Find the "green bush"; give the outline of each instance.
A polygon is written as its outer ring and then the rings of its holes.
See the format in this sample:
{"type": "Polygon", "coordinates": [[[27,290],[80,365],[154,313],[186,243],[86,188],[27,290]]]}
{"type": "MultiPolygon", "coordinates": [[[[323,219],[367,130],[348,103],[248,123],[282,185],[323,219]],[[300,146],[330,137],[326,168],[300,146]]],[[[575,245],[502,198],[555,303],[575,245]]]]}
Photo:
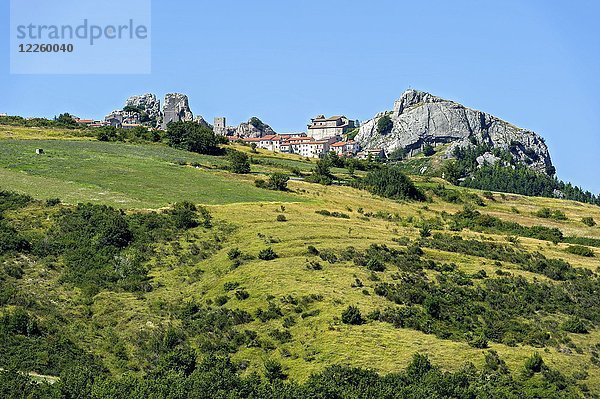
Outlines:
{"type": "Polygon", "coordinates": [[[282,214],[278,214],[276,218],[277,221],[280,222],[286,222],[287,220],[286,216],[282,214]]]}
{"type": "Polygon", "coordinates": [[[590,227],[592,227],[596,225],[596,224],[595,220],[591,217],[587,216],[589,217],[583,217],[581,222],[590,227]]]}
{"type": "Polygon", "coordinates": [[[532,356],[527,359],[524,365],[524,372],[525,376],[531,376],[535,373],[541,372],[545,366],[544,362],[542,358],[539,353],[535,352],[532,356]]]}
{"type": "Polygon", "coordinates": [[[479,334],[468,340],[468,344],[473,347],[476,348],[480,349],[484,349],[488,347],[488,343],[487,339],[484,334],[479,334]]]}
{"type": "Polygon", "coordinates": [[[52,199],[48,199],[45,201],[45,205],[48,207],[52,207],[61,204],[61,200],[58,198],[50,198],[52,199]]]}
{"type": "Polygon", "coordinates": [[[223,151],[218,147],[219,141],[213,131],[207,127],[192,121],[181,121],[179,122],[170,122],[167,126],[166,136],[168,144],[173,147],[189,151],[203,154],[220,155],[223,151]]]}
{"type": "Polygon", "coordinates": [[[325,216],[340,218],[346,219],[350,219],[350,217],[348,214],[341,212],[336,211],[332,212],[327,210],[317,210],[319,211],[315,211],[315,213],[325,216]]]}
{"type": "Polygon", "coordinates": [[[567,220],[567,218],[563,211],[557,210],[552,210],[546,207],[542,208],[535,212],[535,216],[542,218],[549,218],[557,220],[567,220]]]}
{"type": "Polygon", "coordinates": [[[429,144],[425,144],[422,151],[423,153],[423,155],[428,156],[426,157],[433,155],[435,152],[434,148],[429,144]]]}
{"type": "Polygon", "coordinates": [[[577,317],[571,317],[562,323],[561,327],[563,330],[572,333],[585,334],[589,333],[585,323],[581,319],[577,317]]]}
{"type": "Polygon", "coordinates": [[[183,201],[175,204],[173,208],[170,212],[177,228],[184,229],[188,229],[193,228],[199,225],[199,223],[196,217],[198,208],[192,203],[188,201],[183,201]]]}
{"type": "Polygon", "coordinates": [[[240,289],[235,291],[235,297],[239,300],[244,300],[249,298],[250,296],[250,295],[247,291],[243,289],[240,289]]]}
{"type": "Polygon", "coordinates": [[[350,305],[342,312],[341,319],[344,324],[359,325],[364,323],[364,320],[358,307],[350,305]]]}
{"type": "Polygon", "coordinates": [[[259,259],[264,260],[272,260],[277,258],[278,256],[275,252],[271,247],[269,247],[259,251],[258,256],[259,259]]]}
{"type": "Polygon", "coordinates": [[[250,173],[250,163],[248,155],[242,152],[234,150],[228,150],[227,155],[230,164],[229,169],[234,173],[241,174],[245,174],[250,173]]]}
{"type": "Polygon", "coordinates": [[[425,201],[425,196],[401,170],[400,167],[392,166],[390,167],[383,167],[376,170],[370,171],[361,183],[361,185],[372,193],[387,198],[404,200],[409,199],[421,201],[425,201]]]}
{"type": "Polygon", "coordinates": [[[393,127],[393,122],[389,115],[383,115],[377,122],[377,132],[381,135],[385,135],[391,132],[391,131],[393,127]]]}
{"type": "Polygon", "coordinates": [[[0,214],[7,210],[14,210],[22,208],[26,206],[33,201],[33,198],[27,195],[20,194],[15,192],[9,191],[0,190],[0,214]]]}
{"type": "Polygon", "coordinates": [[[285,374],[281,365],[281,364],[274,360],[268,360],[264,363],[265,373],[265,377],[267,380],[272,382],[278,380],[283,380],[287,378],[287,374],[285,374]]]}
{"type": "Polygon", "coordinates": [[[304,179],[304,180],[308,182],[321,184],[326,185],[330,185],[333,181],[334,177],[330,170],[332,163],[330,157],[325,157],[318,160],[312,174],[304,179]]]}
{"type": "Polygon", "coordinates": [[[593,250],[585,246],[579,245],[569,245],[566,249],[566,251],[572,254],[573,254],[586,257],[594,257],[595,255],[593,250]]]}
{"type": "Polygon", "coordinates": [[[284,191],[288,191],[287,185],[289,178],[288,174],[274,172],[274,173],[270,174],[268,180],[258,179],[255,182],[256,187],[273,190],[284,191]]]}

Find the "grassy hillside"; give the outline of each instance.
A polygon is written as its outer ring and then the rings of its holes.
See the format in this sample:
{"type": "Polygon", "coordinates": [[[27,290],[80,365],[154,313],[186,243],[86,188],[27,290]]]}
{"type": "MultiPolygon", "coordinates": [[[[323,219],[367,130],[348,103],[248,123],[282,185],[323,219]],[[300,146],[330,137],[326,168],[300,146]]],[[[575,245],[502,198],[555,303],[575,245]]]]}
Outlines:
{"type": "MultiPolygon", "coordinates": [[[[200,358],[212,350],[228,352],[247,374],[255,371],[262,375],[267,360],[279,361],[291,379],[302,381],[331,364],[358,366],[384,372],[403,370],[415,352],[426,354],[446,370],[457,370],[469,361],[481,368],[486,351],[493,348],[515,373],[534,352],[539,352],[548,366],[595,392],[600,392],[600,331],[597,319],[585,319],[587,333],[571,333],[560,327],[569,317],[560,305],[510,319],[510,323],[521,323],[531,334],[516,335],[516,341],[492,338],[491,326],[486,347],[477,348],[455,319],[444,334],[435,332],[442,322],[430,318],[433,327],[395,326],[389,319],[367,315],[392,309],[423,309],[425,301],[399,305],[381,293],[382,284],[398,284],[407,278],[426,279],[429,286],[442,285],[447,278],[467,281],[447,284],[457,290],[474,290],[496,280],[523,277],[522,284],[568,290],[576,284],[598,287],[600,248],[589,245],[595,256],[587,257],[566,251],[571,245],[532,238],[495,227],[457,227],[459,213],[471,210],[523,226],[557,227],[564,235],[600,239],[600,226],[586,226],[581,219],[588,216],[600,224],[600,207],[575,202],[455,188],[440,180],[415,177],[417,185],[427,193],[430,202],[399,202],[377,197],[358,189],[290,181],[287,194],[254,187],[254,176],[233,175],[221,169],[227,162],[222,158],[187,153],[159,145],[141,145],[43,139],[0,139],[0,188],[26,193],[40,199],[58,197],[69,204],[88,201],[126,209],[129,216],[185,200],[206,206],[213,218],[212,228],[200,226],[165,235],[150,245],[142,266],[148,270],[148,289],[101,288],[92,293],[65,278],[69,262],[60,256],[43,256],[35,251],[0,253],[2,292],[0,314],[23,308],[43,326],[50,326],[80,351],[73,358],[92,355],[115,375],[144,373],[155,366],[149,342],[173,328],[200,358]],[[343,253],[350,247],[362,255],[374,244],[401,252],[384,261],[385,271],[376,271],[343,253]],[[550,260],[564,259],[577,276],[558,278],[520,259],[537,253],[550,260]],[[247,312],[251,320],[210,330],[204,317],[228,310],[247,312]],[[441,250],[442,239],[455,236],[501,250],[474,254],[469,246],[441,250]],[[341,314],[350,304],[358,307],[367,322],[358,326],[342,323],[341,314]],[[564,212],[564,220],[541,218],[535,213],[544,207],[564,212]],[[258,254],[269,247],[278,255],[273,260],[260,260],[258,254]],[[405,258],[415,262],[413,272],[394,263],[405,258]],[[185,304],[212,309],[197,317],[185,304]],[[326,216],[322,210],[348,215],[344,217],[326,216]],[[46,155],[36,156],[34,148],[44,148],[46,155]],[[409,257],[417,245],[424,253],[409,257]],[[418,266],[432,260],[436,268],[418,266]],[[549,336],[537,339],[534,332],[549,336]],[[453,195],[439,188],[442,183],[453,195]]],[[[61,210],[74,208],[70,205],[49,206],[40,200],[4,211],[7,222],[33,242],[51,231],[61,210]]],[[[262,153],[256,156],[266,162],[251,166],[255,174],[295,167],[309,172],[313,164],[300,158],[262,153]]],[[[52,374],[51,362],[37,361],[34,372],[52,374]]],[[[572,311],[582,315],[595,311],[575,304],[572,311]]]]}

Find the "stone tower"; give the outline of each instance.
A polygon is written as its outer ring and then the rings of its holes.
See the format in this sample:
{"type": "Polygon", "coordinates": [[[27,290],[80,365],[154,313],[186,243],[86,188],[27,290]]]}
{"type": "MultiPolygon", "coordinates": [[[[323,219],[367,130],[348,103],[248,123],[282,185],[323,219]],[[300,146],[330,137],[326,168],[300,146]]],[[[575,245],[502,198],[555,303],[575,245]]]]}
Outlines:
{"type": "Polygon", "coordinates": [[[163,106],[163,119],[162,128],[166,129],[167,124],[170,122],[189,121],[193,121],[193,115],[189,107],[188,98],[186,95],[178,93],[167,93],[165,96],[165,100],[163,106]]]}
{"type": "Polygon", "coordinates": [[[227,131],[226,126],[226,118],[224,117],[215,117],[214,119],[213,130],[215,134],[220,135],[226,135],[227,131]]]}

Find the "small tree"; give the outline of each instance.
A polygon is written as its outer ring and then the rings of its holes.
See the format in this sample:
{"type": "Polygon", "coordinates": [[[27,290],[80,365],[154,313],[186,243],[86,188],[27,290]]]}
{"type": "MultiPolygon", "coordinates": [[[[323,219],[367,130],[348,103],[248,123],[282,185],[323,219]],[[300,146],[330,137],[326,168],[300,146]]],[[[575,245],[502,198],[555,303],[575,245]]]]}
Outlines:
{"type": "Polygon", "coordinates": [[[377,131],[380,135],[384,135],[390,133],[393,127],[393,122],[389,116],[390,115],[384,115],[378,120],[377,125],[377,131]]]}
{"type": "Polygon", "coordinates": [[[265,376],[269,381],[282,380],[286,379],[287,375],[283,371],[281,364],[274,360],[268,360],[264,363],[265,371],[265,376]]]}
{"type": "Polygon", "coordinates": [[[287,191],[287,185],[289,180],[289,176],[283,173],[277,173],[277,172],[269,175],[268,185],[272,190],[287,191]]]}
{"type": "Polygon", "coordinates": [[[342,322],[346,324],[357,325],[363,324],[364,320],[358,307],[350,305],[343,311],[341,316],[342,322]]]}
{"type": "Polygon", "coordinates": [[[333,176],[330,170],[331,166],[331,161],[329,157],[325,157],[318,160],[314,169],[313,170],[313,174],[304,180],[311,182],[327,185],[331,184],[333,180],[333,176]]]}
{"type": "Polygon", "coordinates": [[[405,148],[403,147],[399,147],[395,149],[389,154],[388,159],[392,161],[398,161],[402,160],[407,157],[407,152],[405,148]]]}
{"type": "Polygon", "coordinates": [[[542,358],[539,353],[535,352],[531,357],[526,360],[524,366],[523,370],[523,374],[527,377],[531,377],[535,373],[541,372],[545,366],[544,362],[542,358]]]}
{"type": "Polygon", "coordinates": [[[251,169],[248,155],[242,152],[234,150],[230,150],[228,153],[228,159],[230,163],[230,169],[233,173],[244,174],[249,173],[251,169]]]}
{"type": "Polygon", "coordinates": [[[429,143],[425,144],[422,151],[425,156],[430,156],[434,154],[435,152],[434,148],[429,144],[427,144],[429,143]]]}

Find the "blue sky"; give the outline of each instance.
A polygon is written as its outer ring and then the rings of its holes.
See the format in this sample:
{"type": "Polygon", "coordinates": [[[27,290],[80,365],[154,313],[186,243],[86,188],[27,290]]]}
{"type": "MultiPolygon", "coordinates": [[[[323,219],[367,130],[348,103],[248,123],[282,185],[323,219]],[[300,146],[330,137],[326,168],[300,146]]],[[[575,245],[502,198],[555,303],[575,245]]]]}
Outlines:
{"type": "Polygon", "coordinates": [[[382,110],[391,108],[394,100],[408,87],[424,90],[487,112],[545,136],[560,177],[600,194],[600,77],[600,26],[597,22],[600,4],[593,1],[505,1],[501,2],[461,1],[299,1],[292,4],[284,1],[152,1],[152,73],[144,75],[9,75],[9,2],[4,0],[0,9],[2,40],[0,44],[0,112],[29,116],[53,116],[67,111],[82,117],[99,118],[113,109],[120,108],[129,95],[152,92],[162,97],[167,92],[181,92],[189,95],[192,111],[211,121],[214,116],[226,116],[229,124],[236,124],[255,115],[279,131],[302,131],[309,119],[317,114],[344,114],[355,119],[365,120],[382,110]]]}

